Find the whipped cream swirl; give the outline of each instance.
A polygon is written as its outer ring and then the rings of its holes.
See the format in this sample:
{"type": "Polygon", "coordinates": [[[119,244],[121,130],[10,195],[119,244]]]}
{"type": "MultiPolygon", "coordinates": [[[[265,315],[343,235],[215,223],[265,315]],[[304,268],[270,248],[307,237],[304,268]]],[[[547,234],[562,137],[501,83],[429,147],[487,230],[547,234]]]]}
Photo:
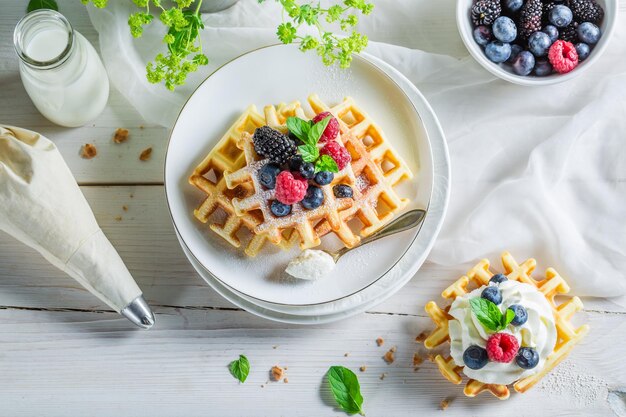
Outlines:
{"type": "MultiPolygon", "coordinates": [[[[522,326],[509,325],[507,329],[500,331],[511,334],[517,338],[520,347],[534,347],[539,355],[539,364],[532,369],[524,369],[518,366],[515,360],[509,363],[502,363],[489,361],[483,368],[475,370],[465,366],[463,371],[468,377],[484,383],[506,385],[538,372],[543,368],[546,359],[553,351],[556,341],[557,335],[553,313],[550,305],[543,294],[531,285],[514,281],[505,281],[497,285],[501,291],[503,302],[498,306],[503,313],[510,305],[519,304],[527,309],[528,319],[522,326]]],[[[488,339],[491,334],[480,322],[472,312],[469,299],[480,297],[485,285],[473,291],[458,298],[452,303],[449,313],[456,320],[449,320],[449,330],[451,349],[451,355],[457,365],[464,366],[463,357],[464,352],[469,346],[476,345],[485,348],[488,339]]]]}

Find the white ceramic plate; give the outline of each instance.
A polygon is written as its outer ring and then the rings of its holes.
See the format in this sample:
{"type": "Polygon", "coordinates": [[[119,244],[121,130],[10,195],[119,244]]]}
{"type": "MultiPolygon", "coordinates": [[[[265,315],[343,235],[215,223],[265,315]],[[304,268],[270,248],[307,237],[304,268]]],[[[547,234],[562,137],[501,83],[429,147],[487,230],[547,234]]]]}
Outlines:
{"type": "Polygon", "coordinates": [[[300,324],[316,324],[330,322],[346,318],[367,310],[389,297],[401,288],[412,278],[430,250],[442,223],[448,202],[450,172],[447,148],[442,130],[434,113],[423,96],[410,82],[395,69],[376,58],[365,54],[366,59],[375,64],[391,77],[407,94],[414,105],[418,110],[430,134],[434,167],[434,190],[428,212],[419,235],[404,258],[395,268],[397,274],[389,274],[359,293],[330,303],[307,306],[293,306],[265,303],[236,292],[222,284],[197,262],[181,240],[181,244],[185,253],[194,267],[206,282],[225,298],[240,307],[258,316],[277,321],[300,324]]]}
{"type": "Polygon", "coordinates": [[[195,259],[225,286],[258,302],[287,305],[308,305],[328,303],[356,294],[391,272],[415,240],[418,229],[373,243],[345,256],[331,276],[315,282],[306,282],[286,278],[282,272],[288,261],[300,251],[296,248],[288,253],[268,246],[254,260],[225,243],[206,226],[195,219],[191,213],[203,200],[202,193],[187,183],[187,178],[194,168],[244,109],[252,103],[261,108],[267,104],[299,99],[304,103],[308,95],[316,91],[326,103],[333,104],[350,95],[382,126],[393,145],[405,159],[415,175],[414,180],[401,186],[398,192],[412,201],[410,207],[428,208],[433,188],[433,162],[426,130],[414,105],[403,90],[390,76],[366,59],[357,57],[349,71],[329,70],[312,54],[303,54],[294,47],[279,45],[260,49],[241,56],[219,69],[200,85],[183,108],[172,131],[168,147],[165,169],[166,193],[173,221],[179,235],[195,259]]]}

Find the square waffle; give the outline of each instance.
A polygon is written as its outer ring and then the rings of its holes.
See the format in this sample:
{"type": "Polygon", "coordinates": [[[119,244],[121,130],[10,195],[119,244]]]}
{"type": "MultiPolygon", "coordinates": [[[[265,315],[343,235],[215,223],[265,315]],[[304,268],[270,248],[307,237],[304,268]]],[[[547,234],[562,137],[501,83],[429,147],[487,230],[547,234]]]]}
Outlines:
{"type": "MultiPolygon", "coordinates": [[[[519,265],[509,252],[504,252],[501,257],[505,273],[509,279],[532,285],[538,289],[545,296],[553,311],[557,333],[557,342],[551,355],[546,359],[544,367],[537,373],[521,379],[512,385],[517,392],[523,393],[532,387],[565,358],[571,350],[589,331],[589,326],[583,325],[577,328],[572,325],[570,318],[584,307],[579,297],[574,297],[558,306],[555,301],[555,295],[568,293],[570,289],[564,279],[552,268],[547,268],[544,280],[536,281],[531,275],[536,266],[536,261],[531,258],[519,265]]],[[[487,285],[490,279],[495,273],[490,270],[489,260],[483,259],[466,274],[442,292],[442,297],[450,302],[471,291],[470,284],[476,287],[487,285]]],[[[428,349],[435,349],[450,340],[448,328],[449,320],[454,320],[448,313],[450,306],[441,309],[434,301],[430,301],[424,308],[436,325],[435,329],[431,332],[424,342],[424,346],[428,349]]],[[[484,391],[488,391],[501,400],[507,399],[510,394],[508,386],[496,384],[486,384],[473,379],[469,379],[464,389],[464,394],[469,397],[473,397],[484,391]]],[[[452,357],[439,354],[435,358],[435,362],[443,376],[454,384],[460,384],[463,378],[462,373],[463,367],[456,364],[452,357]]]]}
{"type": "Polygon", "coordinates": [[[319,246],[321,237],[332,232],[348,247],[354,247],[360,240],[360,236],[368,236],[381,228],[408,204],[408,199],[401,199],[394,189],[397,184],[414,176],[406,164],[392,148],[379,126],[350,98],[331,108],[321,101],[317,95],[311,95],[308,100],[314,112],[330,111],[338,120],[340,125],[340,141],[351,154],[352,162],[339,173],[330,185],[321,187],[325,197],[323,205],[316,210],[305,210],[296,204],[291,215],[278,219],[270,213],[269,203],[273,198],[274,190],[265,190],[258,182],[258,171],[267,161],[256,156],[251,138],[256,128],[267,125],[286,134],[286,118],[293,116],[308,120],[299,102],[265,107],[263,117],[253,105],[240,117],[189,178],[190,182],[207,194],[207,198],[193,214],[205,224],[218,208],[227,215],[224,222],[211,222],[210,228],[236,248],[242,246],[238,235],[243,228],[253,235],[245,250],[246,255],[255,256],[267,241],[286,249],[299,240],[301,249],[319,246]],[[333,196],[332,186],[339,183],[352,186],[354,199],[338,199],[333,196]],[[359,218],[361,226],[350,225],[352,218],[359,218]]]}

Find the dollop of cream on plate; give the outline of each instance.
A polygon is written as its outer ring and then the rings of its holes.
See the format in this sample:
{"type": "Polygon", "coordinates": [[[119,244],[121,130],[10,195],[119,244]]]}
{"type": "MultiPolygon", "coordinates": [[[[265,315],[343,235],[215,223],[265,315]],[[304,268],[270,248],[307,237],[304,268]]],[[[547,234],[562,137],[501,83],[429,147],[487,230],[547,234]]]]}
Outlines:
{"type": "Polygon", "coordinates": [[[335,268],[335,263],[331,255],[321,250],[305,249],[301,254],[290,261],[285,271],[290,275],[296,278],[306,280],[317,280],[329,274],[335,268]]]}

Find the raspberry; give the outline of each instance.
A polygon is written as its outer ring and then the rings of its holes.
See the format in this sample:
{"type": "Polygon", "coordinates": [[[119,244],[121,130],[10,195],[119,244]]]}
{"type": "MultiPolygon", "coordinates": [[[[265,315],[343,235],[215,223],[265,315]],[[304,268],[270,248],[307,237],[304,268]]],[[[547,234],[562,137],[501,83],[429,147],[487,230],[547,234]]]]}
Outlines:
{"type": "Polygon", "coordinates": [[[516,338],[512,335],[508,333],[495,333],[489,337],[486,347],[489,359],[494,362],[509,363],[515,358],[519,348],[519,344],[516,338]]]}
{"type": "Polygon", "coordinates": [[[312,119],[313,123],[317,123],[323,120],[329,116],[331,116],[331,118],[327,126],[319,140],[319,141],[323,143],[330,140],[334,140],[337,136],[339,134],[340,128],[339,124],[336,118],[332,116],[330,112],[322,112],[317,115],[312,119]]]}
{"type": "Polygon", "coordinates": [[[308,186],[308,182],[297,174],[294,176],[290,171],[282,171],[276,178],[275,198],[280,202],[287,205],[291,205],[300,201],[305,197],[308,186]]]}
{"type": "Polygon", "coordinates": [[[561,40],[558,40],[553,43],[549,50],[548,57],[550,62],[555,70],[559,73],[566,73],[572,71],[578,64],[578,55],[575,46],[569,42],[561,40]]]}
{"type": "Polygon", "coordinates": [[[324,155],[329,155],[334,159],[338,166],[339,170],[341,170],[351,161],[351,157],[347,149],[335,141],[330,141],[321,149],[320,154],[324,155]]]}

